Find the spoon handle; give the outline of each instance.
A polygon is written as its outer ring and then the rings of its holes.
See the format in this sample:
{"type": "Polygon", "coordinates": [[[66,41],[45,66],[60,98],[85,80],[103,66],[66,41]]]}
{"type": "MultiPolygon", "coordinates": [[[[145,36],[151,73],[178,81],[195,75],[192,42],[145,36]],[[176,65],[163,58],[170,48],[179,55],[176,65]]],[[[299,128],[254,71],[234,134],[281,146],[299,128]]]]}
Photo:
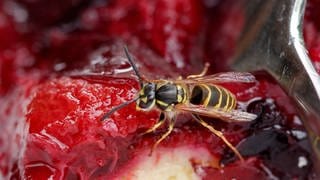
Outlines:
{"type": "MultiPolygon", "coordinates": [[[[313,66],[311,61],[308,56],[305,48],[302,33],[302,26],[303,18],[306,2],[305,0],[270,0],[266,1],[260,0],[250,0],[251,5],[248,6],[247,13],[247,23],[238,44],[236,55],[231,61],[231,66],[234,70],[241,71],[253,71],[264,70],[273,76],[295,103],[300,116],[307,130],[316,156],[320,163],[320,77],[313,66]]],[[[318,172],[320,172],[320,168],[317,168],[318,172]]]]}

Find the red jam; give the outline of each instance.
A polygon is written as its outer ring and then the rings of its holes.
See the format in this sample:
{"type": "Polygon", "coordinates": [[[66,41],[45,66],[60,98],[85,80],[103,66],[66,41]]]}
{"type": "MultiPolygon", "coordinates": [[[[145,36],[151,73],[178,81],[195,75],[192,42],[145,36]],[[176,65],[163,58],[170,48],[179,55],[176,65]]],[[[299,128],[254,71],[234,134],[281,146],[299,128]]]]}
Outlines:
{"type": "MultiPolygon", "coordinates": [[[[211,62],[210,74],[229,70],[225,62],[232,54],[244,23],[242,3],[238,1],[157,0],[152,1],[116,0],[105,1],[59,0],[37,1],[19,0],[15,1],[5,0],[0,2],[0,118],[0,178],[35,179],[102,179],[119,178],[139,163],[136,158],[146,153],[167,129],[163,128],[141,137],[142,133],[156,123],[161,113],[155,110],[147,112],[137,111],[134,103],[114,113],[109,121],[101,123],[100,118],[113,107],[133,98],[140,88],[124,55],[123,46],[127,44],[141,73],[148,78],[175,78],[200,72],[204,62],[211,62]]],[[[237,147],[245,159],[244,163],[238,161],[231,150],[217,137],[191,119],[188,115],[180,117],[173,132],[160,144],[158,148],[202,147],[223,164],[223,169],[212,166],[202,166],[194,160],[192,167],[205,179],[266,179],[270,178],[289,179],[303,179],[314,178],[314,173],[307,134],[290,100],[276,83],[264,74],[256,74],[258,82],[253,84],[229,83],[222,84],[235,94],[239,101],[238,108],[258,115],[257,119],[250,123],[226,123],[216,119],[204,118],[207,122],[223,132],[226,138],[237,147]]],[[[320,24],[319,17],[320,3],[316,1],[308,1],[304,26],[304,34],[308,50],[316,68],[320,72],[320,24]]]]}

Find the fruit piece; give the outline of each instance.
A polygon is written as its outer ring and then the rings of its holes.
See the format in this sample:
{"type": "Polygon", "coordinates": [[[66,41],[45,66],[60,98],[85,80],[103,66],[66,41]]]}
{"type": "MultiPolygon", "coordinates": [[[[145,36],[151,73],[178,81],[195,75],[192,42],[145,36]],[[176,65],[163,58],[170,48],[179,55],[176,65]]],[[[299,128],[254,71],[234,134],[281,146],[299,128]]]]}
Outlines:
{"type": "Polygon", "coordinates": [[[32,93],[32,89],[36,86],[46,71],[44,65],[42,69],[34,69],[32,68],[35,64],[34,56],[29,50],[27,46],[23,44],[20,44],[10,48],[10,44],[5,50],[0,50],[0,118],[1,124],[0,129],[2,133],[0,135],[0,179],[7,179],[12,176],[13,173],[19,174],[19,171],[22,167],[27,135],[28,133],[28,125],[25,120],[26,119],[24,115],[26,111],[26,106],[30,101],[30,97],[32,93]]]}
{"type": "MultiPolygon", "coordinates": [[[[225,60],[231,56],[235,43],[243,24],[243,17],[240,3],[229,1],[206,1],[205,5],[193,0],[181,1],[170,1],[165,0],[151,1],[144,0],[139,2],[122,0],[104,2],[96,1],[83,8],[79,0],[73,5],[68,1],[63,5],[58,1],[46,9],[46,16],[40,13],[43,9],[40,1],[28,2],[20,0],[28,9],[30,20],[22,22],[25,31],[15,32],[14,27],[18,24],[10,18],[2,30],[6,33],[0,37],[7,40],[0,43],[0,54],[1,84],[1,94],[0,101],[6,103],[4,110],[8,109],[11,113],[2,112],[4,121],[3,125],[11,124],[9,131],[0,137],[14,141],[15,135],[21,133],[15,126],[16,121],[5,122],[10,119],[18,119],[16,112],[26,109],[26,100],[24,94],[31,99],[28,109],[28,119],[30,123],[30,133],[27,139],[27,149],[24,159],[17,160],[18,154],[24,153],[10,150],[25,147],[11,143],[7,146],[1,146],[1,172],[8,176],[14,172],[17,178],[23,174],[22,163],[25,169],[24,178],[60,179],[103,179],[118,178],[127,172],[133,172],[136,168],[152,170],[142,164],[149,164],[147,154],[154,143],[166,130],[164,126],[155,132],[143,136],[139,135],[153,125],[159,116],[158,112],[137,112],[133,104],[113,114],[108,122],[100,123],[99,118],[112,107],[133,98],[138,88],[138,83],[130,77],[130,68],[124,57],[119,55],[124,44],[128,45],[129,49],[136,58],[137,65],[142,74],[150,78],[176,77],[200,72],[202,61],[211,60],[211,71],[218,72],[226,68],[225,60]],[[171,41],[180,48],[172,52],[171,41]],[[183,63],[186,68],[176,68],[177,63],[183,63]],[[16,57],[20,57],[20,61],[10,61],[16,57]],[[207,55],[206,59],[202,58],[204,50],[207,55]],[[12,48],[8,58],[8,51],[2,50],[12,48]],[[177,16],[165,16],[169,13],[177,16]],[[167,24],[171,31],[166,31],[167,24]],[[35,29],[33,25],[41,28],[35,29]]],[[[180,117],[172,134],[159,145],[159,158],[160,162],[172,161],[171,151],[190,157],[192,160],[181,160],[181,167],[186,167],[205,179],[232,177],[247,179],[266,178],[273,176],[283,177],[282,174],[295,174],[296,166],[281,164],[289,155],[299,156],[302,151],[294,147],[299,143],[304,142],[305,138],[300,139],[293,134],[306,134],[289,99],[275,83],[264,75],[260,75],[257,83],[249,86],[245,85],[225,84],[240,100],[238,108],[259,114],[259,120],[250,124],[225,123],[213,118],[204,118],[207,122],[222,132],[231,143],[236,145],[244,138],[265,129],[277,127],[283,133],[289,131],[296,140],[291,142],[292,147],[285,149],[280,156],[272,156],[271,160],[258,157],[249,157],[243,165],[236,162],[226,164],[223,169],[198,163],[197,159],[213,161],[233,157],[232,151],[217,137],[195,122],[186,114],[180,117]],[[203,159],[196,152],[200,149],[205,149],[203,159]]],[[[317,25],[312,25],[307,34],[311,31],[307,48],[315,48],[312,57],[317,57],[317,25]]],[[[312,177],[312,172],[309,168],[301,168],[300,174],[312,177]]],[[[308,152],[303,151],[302,155],[307,158],[308,152]]],[[[305,161],[298,159],[302,167],[305,161]]],[[[18,121],[18,128],[23,126],[18,121]]],[[[162,167],[157,166],[154,172],[162,167]]]]}
{"type": "Polygon", "coordinates": [[[318,73],[320,73],[320,36],[320,32],[319,34],[320,28],[320,23],[318,17],[319,17],[319,13],[317,9],[319,9],[320,5],[320,3],[316,1],[312,0],[308,1],[305,14],[305,20],[303,29],[304,31],[304,37],[305,43],[311,59],[314,63],[314,65],[318,73]]]}
{"type": "MultiPolygon", "coordinates": [[[[278,177],[295,178],[306,178],[309,176],[306,172],[310,171],[312,164],[309,153],[296,143],[294,137],[287,134],[283,133],[278,130],[263,130],[249,137],[245,140],[239,145],[239,149],[240,153],[244,156],[253,156],[260,155],[265,162],[266,166],[276,171],[278,177]],[[258,143],[262,141],[264,143],[258,143]]],[[[304,140],[307,141],[307,139],[304,140]]]]}
{"type": "Polygon", "coordinates": [[[205,169],[206,174],[207,175],[202,178],[205,180],[209,180],[213,177],[216,179],[231,179],[235,178],[240,179],[269,179],[271,176],[267,173],[269,172],[264,172],[260,169],[263,168],[263,165],[258,159],[252,158],[243,163],[237,163],[227,166],[222,169],[218,169],[208,168],[205,169]]]}
{"type": "Polygon", "coordinates": [[[55,167],[52,176],[62,177],[69,173],[78,174],[85,177],[90,176],[93,171],[103,166],[110,166],[110,169],[119,159],[118,155],[122,143],[132,138],[125,139],[128,135],[133,133],[139,128],[148,128],[154,123],[158,113],[153,112],[147,113],[135,113],[135,106],[133,104],[115,113],[110,121],[102,123],[99,118],[113,106],[130,99],[135,95],[137,83],[129,79],[116,79],[106,80],[102,83],[96,83],[80,79],[73,79],[64,77],[62,78],[50,80],[38,86],[36,94],[28,107],[28,120],[30,123],[30,132],[25,161],[29,176],[35,177],[31,172],[35,171],[33,168],[39,169],[47,167],[55,167]],[[69,164],[69,171],[63,172],[63,164],[69,164]],[[84,158],[80,161],[86,161],[85,167],[79,161],[78,155],[84,158]],[[113,161],[113,163],[108,165],[109,161],[113,161]]]}
{"type": "Polygon", "coordinates": [[[108,6],[99,6],[88,10],[83,14],[81,24],[84,29],[94,30],[113,37],[120,37],[127,40],[132,40],[132,37],[137,37],[138,43],[146,44],[153,48],[157,53],[167,61],[175,65],[178,69],[182,69],[181,72],[192,71],[194,67],[201,69],[199,62],[202,58],[202,51],[196,46],[200,45],[203,23],[204,25],[203,14],[203,8],[201,2],[194,0],[180,0],[170,1],[166,0],[148,1],[143,0],[138,2],[130,0],[129,1],[119,0],[111,2],[108,6]]]}
{"type": "Polygon", "coordinates": [[[40,133],[44,131],[61,140],[66,145],[71,146],[77,143],[77,140],[81,140],[82,136],[89,135],[87,131],[93,131],[93,129],[104,129],[106,134],[111,134],[115,137],[120,136],[126,136],[131,133],[135,132],[138,127],[149,127],[155,122],[151,119],[145,120],[140,116],[146,113],[140,113],[128,117],[126,112],[135,112],[135,106],[133,104],[124,109],[120,110],[112,116],[113,120],[102,123],[98,119],[111,108],[122,102],[133,98],[136,92],[136,82],[129,79],[117,79],[107,80],[103,83],[91,83],[81,79],[60,78],[49,81],[39,86],[36,95],[33,99],[28,107],[29,112],[27,116],[30,123],[30,133],[40,133]]]}
{"type": "Polygon", "coordinates": [[[153,25],[151,29],[151,42],[156,51],[160,53],[167,61],[172,62],[179,68],[184,68],[188,67],[187,64],[192,64],[194,60],[192,56],[196,56],[196,58],[201,58],[195,53],[198,51],[191,51],[196,47],[193,45],[199,41],[199,35],[201,31],[203,23],[202,17],[203,17],[200,1],[190,0],[178,0],[174,1],[164,0],[159,0],[156,5],[156,9],[154,15],[153,25]]]}
{"type": "Polygon", "coordinates": [[[206,56],[205,56],[212,65],[213,72],[218,72],[230,70],[227,66],[227,60],[233,57],[235,49],[237,40],[239,37],[244,25],[244,12],[245,14],[243,6],[244,1],[240,0],[235,2],[231,1],[221,1],[218,5],[213,3],[207,10],[207,14],[208,24],[206,31],[205,37],[205,44],[204,48],[206,56]]]}
{"type": "MultiPolygon", "coordinates": [[[[0,28],[0,40],[1,38],[0,45],[0,50],[3,50],[11,47],[15,45],[19,38],[19,34],[16,31],[13,20],[8,15],[1,11],[0,12],[0,23],[1,21],[0,28]]],[[[2,4],[0,1],[0,7],[2,10],[2,4]]]]}
{"type": "Polygon", "coordinates": [[[185,146],[187,147],[178,147],[174,149],[159,148],[154,152],[153,156],[149,157],[147,156],[137,157],[138,161],[136,165],[128,171],[125,172],[121,177],[125,179],[202,179],[207,174],[201,169],[210,167],[213,168],[219,168],[218,160],[211,156],[207,149],[199,147],[185,146]]]}
{"type": "Polygon", "coordinates": [[[23,89],[26,87],[16,87],[14,91],[13,91],[5,97],[0,97],[1,104],[0,105],[0,111],[1,121],[0,132],[1,130],[0,139],[0,179],[9,179],[12,175],[18,168],[22,168],[21,160],[22,160],[24,156],[24,152],[26,141],[28,125],[25,122],[24,114],[25,106],[28,102],[28,94],[26,94],[27,89],[23,89]]]}
{"type": "Polygon", "coordinates": [[[38,26],[49,26],[56,23],[60,22],[67,21],[75,16],[76,12],[87,5],[87,3],[83,0],[51,0],[43,1],[35,0],[37,1],[22,0],[18,0],[25,9],[23,9],[28,16],[30,25],[32,23],[37,25],[38,26]],[[70,12],[73,12],[74,14],[70,14],[70,12]],[[50,8],[50,10],[47,9],[50,8]]]}

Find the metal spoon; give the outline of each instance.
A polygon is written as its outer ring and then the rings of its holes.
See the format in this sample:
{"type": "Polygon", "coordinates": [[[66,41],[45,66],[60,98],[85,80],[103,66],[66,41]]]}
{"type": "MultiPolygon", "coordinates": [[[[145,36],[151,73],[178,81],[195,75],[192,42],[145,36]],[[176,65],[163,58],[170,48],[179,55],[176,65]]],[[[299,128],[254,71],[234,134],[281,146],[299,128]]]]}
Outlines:
{"type": "Polygon", "coordinates": [[[231,68],[238,71],[251,71],[264,70],[274,77],[280,85],[293,100],[296,104],[299,115],[308,131],[315,157],[313,161],[319,164],[316,167],[317,172],[320,172],[320,88],[320,78],[313,66],[307,54],[304,44],[302,33],[302,24],[306,1],[307,0],[250,0],[247,3],[246,25],[238,44],[235,57],[231,60],[231,68]]]}

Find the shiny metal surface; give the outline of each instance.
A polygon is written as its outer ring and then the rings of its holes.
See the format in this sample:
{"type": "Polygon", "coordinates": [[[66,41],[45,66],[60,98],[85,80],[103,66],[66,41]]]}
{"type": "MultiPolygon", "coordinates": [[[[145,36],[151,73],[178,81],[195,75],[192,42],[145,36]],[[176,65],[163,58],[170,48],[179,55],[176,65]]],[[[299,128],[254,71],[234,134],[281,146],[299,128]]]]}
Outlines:
{"type": "Polygon", "coordinates": [[[313,66],[304,47],[304,43],[302,35],[302,24],[306,0],[249,0],[247,4],[247,21],[241,38],[237,47],[237,52],[231,63],[231,67],[235,70],[240,71],[251,71],[264,70],[273,76],[287,93],[293,99],[297,106],[300,117],[303,121],[308,131],[315,154],[320,163],[320,78],[313,66]]]}

